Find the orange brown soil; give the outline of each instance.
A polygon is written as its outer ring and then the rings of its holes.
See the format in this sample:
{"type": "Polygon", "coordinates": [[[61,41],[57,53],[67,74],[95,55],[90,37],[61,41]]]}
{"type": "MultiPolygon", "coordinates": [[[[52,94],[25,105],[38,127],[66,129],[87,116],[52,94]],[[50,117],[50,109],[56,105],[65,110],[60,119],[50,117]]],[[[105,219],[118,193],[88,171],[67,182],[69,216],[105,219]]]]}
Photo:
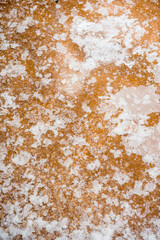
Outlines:
{"type": "MultiPolygon", "coordinates": [[[[1,80],[0,92],[1,114],[0,145],[1,149],[1,210],[0,214],[1,222],[0,235],[1,239],[43,239],[47,240],[54,239],[118,240],[129,239],[143,240],[159,239],[160,221],[159,215],[160,201],[160,107],[159,99],[160,83],[160,1],[142,0],[122,1],[89,1],[89,5],[84,1],[60,1],[56,3],[50,0],[34,1],[8,1],[0,2],[1,30],[0,74],[1,80]],[[112,61],[94,57],[96,53],[100,39],[108,41],[108,46],[112,46],[112,42],[121,49],[110,54],[112,61]],[[109,40],[106,29],[110,27],[106,19],[112,19],[113,30],[120,32],[109,40]],[[91,59],[97,65],[89,70],[87,64],[91,59]],[[90,27],[90,23],[94,23],[95,28],[101,26],[100,32],[90,27]],[[127,36],[130,37],[131,47],[126,46],[127,36]],[[84,22],[88,24],[89,32],[85,29],[84,22]],[[89,39],[93,39],[94,43],[88,43],[89,39]],[[127,112],[129,118],[122,117],[127,112]],[[118,25],[118,21],[122,21],[122,25],[118,25]],[[123,59],[123,50],[126,57],[123,59]]],[[[103,55],[101,51],[97,53],[103,55]]]]}

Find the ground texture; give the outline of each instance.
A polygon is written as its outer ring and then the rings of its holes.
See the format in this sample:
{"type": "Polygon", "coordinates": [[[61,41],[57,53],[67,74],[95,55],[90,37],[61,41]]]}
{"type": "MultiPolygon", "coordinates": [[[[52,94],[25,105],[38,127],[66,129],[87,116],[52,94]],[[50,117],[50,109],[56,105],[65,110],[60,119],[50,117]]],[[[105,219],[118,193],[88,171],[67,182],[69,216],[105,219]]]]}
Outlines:
{"type": "Polygon", "coordinates": [[[62,0],[57,3],[47,0],[18,0],[12,1],[0,0],[0,50],[0,119],[1,123],[0,138],[0,161],[1,180],[0,239],[5,240],[56,240],[160,240],[160,235],[160,94],[160,4],[158,0],[123,0],[75,1],[62,0]]]}

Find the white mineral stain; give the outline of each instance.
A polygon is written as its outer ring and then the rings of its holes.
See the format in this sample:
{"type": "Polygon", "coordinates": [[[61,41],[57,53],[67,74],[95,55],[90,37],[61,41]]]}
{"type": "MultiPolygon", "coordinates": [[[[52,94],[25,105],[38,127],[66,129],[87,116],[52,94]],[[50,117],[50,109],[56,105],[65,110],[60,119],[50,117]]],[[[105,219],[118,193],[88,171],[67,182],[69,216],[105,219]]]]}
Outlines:
{"type": "Polygon", "coordinates": [[[159,76],[159,47],[157,29],[156,25],[159,19],[155,16],[149,17],[158,7],[158,0],[146,1],[141,7],[146,9],[145,21],[142,14],[133,13],[131,8],[136,5],[136,1],[127,0],[123,1],[106,0],[102,1],[70,4],[66,5],[61,3],[54,5],[44,1],[40,4],[26,4],[22,1],[21,6],[4,1],[4,11],[0,15],[4,29],[0,30],[1,47],[2,52],[0,77],[2,81],[0,100],[2,121],[0,151],[0,167],[2,174],[2,185],[1,189],[3,216],[0,231],[0,238],[8,240],[22,238],[27,240],[40,238],[49,240],[57,235],[56,240],[80,239],[107,240],[118,239],[136,239],[140,236],[145,240],[157,240],[159,236],[159,219],[153,213],[158,206],[156,193],[158,188],[160,156],[160,125],[158,120],[150,126],[147,122],[152,114],[160,113],[160,105],[158,92],[159,76]],[[130,227],[129,221],[137,219],[137,223],[140,228],[130,227]],[[140,82],[145,75],[146,83],[136,87],[138,76],[140,82]],[[132,172],[128,166],[133,164],[138,161],[132,172]],[[124,77],[124,81],[119,86],[119,77],[124,77]],[[130,74],[136,77],[130,82],[130,74]],[[155,20],[155,31],[151,29],[155,20]],[[137,202],[136,198],[142,200],[142,204],[137,202]],[[32,61],[34,71],[30,71],[32,61]],[[146,196],[153,199],[146,201],[146,196]],[[115,233],[122,234],[119,238],[115,233]]]}
{"type": "Polygon", "coordinates": [[[116,134],[122,136],[122,140],[128,154],[134,153],[142,155],[145,162],[148,161],[148,163],[155,162],[157,165],[159,161],[159,141],[160,135],[159,124],[152,127],[146,127],[145,124],[149,117],[148,115],[155,112],[159,112],[160,108],[159,95],[155,93],[156,89],[154,86],[141,86],[137,87],[124,88],[114,95],[113,95],[107,100],[103,100],[101,106],[100,111],[105,113],[104,119],[111,121],[113,125],[118,125],[112,128],[110,134],[114,136],[116,134]],[[115,114],[119,108],[123,110],[116,119],[112,118],[113,114],[115,114]],[[148,155],[148,160],[145,159],[148,155]]]}
{"type": "Polygon", "coordinates": [[[16,164],[17,165],[25,165],[30,160],[32,156],[29,152],[23,151],[22,151],[14,157],[12,158],[12,162],[16,164]]]}

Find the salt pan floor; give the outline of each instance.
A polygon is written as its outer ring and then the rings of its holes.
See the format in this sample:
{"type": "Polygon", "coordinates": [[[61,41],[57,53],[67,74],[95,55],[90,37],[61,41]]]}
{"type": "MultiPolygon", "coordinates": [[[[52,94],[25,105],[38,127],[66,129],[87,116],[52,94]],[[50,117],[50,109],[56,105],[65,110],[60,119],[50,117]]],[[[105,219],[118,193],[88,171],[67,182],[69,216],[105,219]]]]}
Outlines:
{"type": "Polygon", "coordinates": [[[1,177],[0,240],[70,240],[160,240],[160,235],[160,58],[160,2],[156,0],[122,0],[76,1],[61,0],[57,3],[52,0],[1,0],[0,5],[0,118],[1,123],[0,136],[0,171],[1,177]]]}

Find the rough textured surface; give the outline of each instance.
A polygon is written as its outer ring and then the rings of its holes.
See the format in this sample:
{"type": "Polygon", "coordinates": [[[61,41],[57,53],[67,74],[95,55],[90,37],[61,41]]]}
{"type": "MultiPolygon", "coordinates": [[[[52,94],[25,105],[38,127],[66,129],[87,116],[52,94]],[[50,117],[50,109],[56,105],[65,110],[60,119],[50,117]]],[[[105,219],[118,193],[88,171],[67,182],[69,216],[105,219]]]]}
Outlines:
{"type": "Polygon", "coordinates": [[[1,80],[0,93],[0,102],[1,128],[0,132],[1,210],[0,239],[5,240],[30,240],[34,239],[43,240],[63,240],[67,239],[80,240],[160,240],[160,186],[160,103],[159,99],[160,91],[160,5],[158,0],[137,0],[63,1],[56,2],[49,0],[17,0],[13,1],[3,0],[0,4],[0,21],[1,25],[0,34],[0,76],[1,80]]]}

